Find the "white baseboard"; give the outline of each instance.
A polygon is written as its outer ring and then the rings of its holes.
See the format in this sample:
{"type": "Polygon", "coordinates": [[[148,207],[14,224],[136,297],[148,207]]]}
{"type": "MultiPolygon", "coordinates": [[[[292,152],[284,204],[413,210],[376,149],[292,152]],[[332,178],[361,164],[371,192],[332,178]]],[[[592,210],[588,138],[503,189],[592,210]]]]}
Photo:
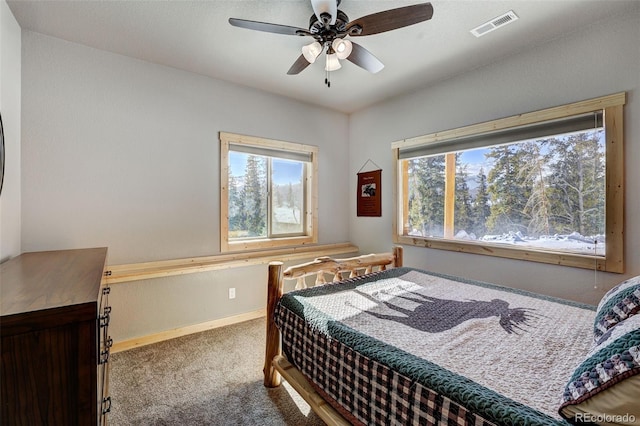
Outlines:
{"type": "Polygon", "coordinates": [[[241,314],[183,327],[165,331],[120,342],[115,342],[111,348],[111,353],[119,352],[183,336],[238,323],[266,316],[266,308],[241,314]]]}

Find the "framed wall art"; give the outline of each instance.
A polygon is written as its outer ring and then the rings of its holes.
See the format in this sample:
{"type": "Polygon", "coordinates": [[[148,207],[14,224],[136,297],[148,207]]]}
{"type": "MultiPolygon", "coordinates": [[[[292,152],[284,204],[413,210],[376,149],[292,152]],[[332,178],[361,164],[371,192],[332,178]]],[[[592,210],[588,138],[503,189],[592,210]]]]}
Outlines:
{"type": "Polygon", "coordinates": [[[364,216],[381,217],[381,169],[374,170],[363,172],[361,171],[357,173],[357,216],[364,216]]]}

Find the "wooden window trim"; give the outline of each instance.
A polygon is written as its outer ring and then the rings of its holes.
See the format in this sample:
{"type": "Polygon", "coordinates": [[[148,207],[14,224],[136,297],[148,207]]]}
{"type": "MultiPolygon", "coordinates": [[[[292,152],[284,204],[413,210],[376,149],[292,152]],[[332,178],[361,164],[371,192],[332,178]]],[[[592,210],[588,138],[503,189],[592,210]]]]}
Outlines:
{"type": "Polygon", "coordinates": [[[394,192],[393,243],[429,248],[531,261],[552,264],[619,273],[624,273],[624,131],[624,105],[626,101],[626,92],[616,94],[523,114],[398,141],[392,143],[394,174],[394,192]],[[437,143],[453,139],[557,119],[598,110],[604,111],[606,152],[606,252],[604,257],[545,250],[541,249],[523,248],[482,242],[453,241],[440,238],[406,236],[403,227],[407,220],[406,191],[407,171],[401,168],[400,149],[437,143]]]}
{"type": "Polygon", "coordinates": [[[220,132],[220,180],[221,184],[220,199],[220,242],[221,252],[228,252],[254,250],[283,247],[291,247],[318,243],[317,231],[318,227],[318,148],[315,146],[256,137],[224,132],[220,132]],[[306,214],[305,227],[305,235],[301,236],[276,238],[265,238],[252,240],[230,241],[228,237],[229,181],[229,143],[238,143],[286,151],[292,151],[312,154],[310,165],[306,169],[305,183],[306,187],[305,210],[306,214]]]}

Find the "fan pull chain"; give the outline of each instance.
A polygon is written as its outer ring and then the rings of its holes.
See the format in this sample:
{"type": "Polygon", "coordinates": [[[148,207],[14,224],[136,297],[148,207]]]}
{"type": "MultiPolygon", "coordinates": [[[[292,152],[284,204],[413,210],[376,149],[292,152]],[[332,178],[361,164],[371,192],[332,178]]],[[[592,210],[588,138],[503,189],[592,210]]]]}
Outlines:
{"type": "Polygon", "coordinates": [[[327,50],[327,54],[325,58],[325,84],[329,89],[330,87],[330,78],[329,55],[330,48],[327,50]]]}

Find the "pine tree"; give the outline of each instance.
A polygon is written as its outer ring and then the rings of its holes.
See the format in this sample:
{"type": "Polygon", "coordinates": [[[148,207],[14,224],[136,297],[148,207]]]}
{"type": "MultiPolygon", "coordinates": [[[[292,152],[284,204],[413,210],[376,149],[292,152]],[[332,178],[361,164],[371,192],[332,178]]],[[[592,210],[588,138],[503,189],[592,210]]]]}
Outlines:
{"type": "Polygon", "coordinates": [[[487,221],[491,213],[490,209],[488,188],[487,183],[487,176],[485,175],[484,168],[481,167],[477,176],[476,179],[478,186],[477,192],[472,206],[473,214],[473,232],[479,238],[485,235],[487,231],[487,221]]]}
{"type": "Polygon", "coordinates": [[[554,160],[551,165],[550,183],[555,225],[558,231],[563,233],[578,232],[582,235],[591,235],[604,232],[605,182],[604,150],[599,141],[600,134],[596,132],[581,132],[562,138],[557,138],[553,145],[553,156],[554,160]]]}
{"type": "Polygon", "coordinates": [[[421,236],[443,236],[444,217],[445,155],[426,157],[409,160],[409,225],[410,231],[417,230],[421,236]]]}
{"type": "Polygon", "coordinates": [[[530,186],[519,176],[523,156],[519,144],[510,144],[491,148],[485,157],[494,159],[494,165],[488,176],[489,185],[488,190],[491,197],[491,213],[487,221],[487,226],[490,231],[499,233],[516,232],[526,230],[528,221],[524,213],[524,209],[530,193],[530,186]]]}
{"type": "Polygon", "coordinates": [[[246,209],[244,205],[244,198],[240,196],[239,179],[229,173],[229,180],[228,202],[229,208],[229,231],[234,232],[240,231],[246,229],[246,209]]]}
{"type": "Polygon", "coordinates": [[[242,193],[245,205],[245,211],[247,216],[245,225],[249,235],[248,236],[266,236],[266,214],[267,210],[266,205],[266,161],[250,154],[247,158],[245,173],[245,182],[242,193]]]}
{"type": "Polygon", "coordinates": [[[300,223],[300,219],[298,216],[296,206],[297,206],[296,199],[297,198],[293,190],[293,186],[291,182],[289,182],[288,188],[287,199],[288,207],[292,210],[292,214],[296,222],[296,223],[300,223]]]}
{"type": "Polygon", "coordinates": [[[282,192],[283,190],[281,185],[273,185],[273,189],[275,202],[276,207],[283,207],[283,197],[282,192]]]}
{"type": "Polygon", "coordinates": [[[550,235],[550,230],[551,202],[549,198],[549,192],[547,188],[547,180],[544,169],[549,157],[542,153],[542,147],[549,144],[545,141],[530,141],[519,144],[522,162],[519,173],[519,178],[532,188],[528,199],[522,212],[529,217],[529,222],[527,228],[529,234],[537,237],[541,234],[550,235]]]}
{"type": "Polygon", "coordinates": [[[470,234],[472,231],[473,219],[471,195],[467,181],[468,177],[467,168],[467,164],[461,165],[459,163],[460,154],[458,153],[456,157],[455,200],[454,219],[455,217],[455,231],[456,233],[462,230],[470,234]]]}

